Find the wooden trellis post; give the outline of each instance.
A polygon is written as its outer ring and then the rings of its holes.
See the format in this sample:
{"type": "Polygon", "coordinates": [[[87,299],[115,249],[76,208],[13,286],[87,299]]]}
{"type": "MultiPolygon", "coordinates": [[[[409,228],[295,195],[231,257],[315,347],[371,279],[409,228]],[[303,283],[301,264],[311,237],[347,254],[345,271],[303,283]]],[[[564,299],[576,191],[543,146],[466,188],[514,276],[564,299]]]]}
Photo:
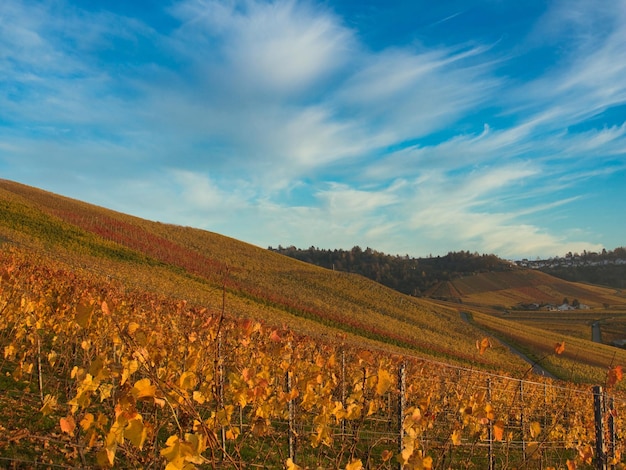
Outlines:
{"type": "Polygon", "coordinates": [[[607,457],[611,460],[615,458],[616,448],[616,432],[614,410],[614,397],[608,397],[608,429],[609,435],[608,450],[607,457]]]}
{"type": "MultiPolygon", "coordinates": [[[[488,448],[489,470],[494,470],[495,461],[494,459],[493,436],[493,420],[489,418],[488,431],[488,448]]],[[[491,404],[492,397],[492,393],[491,378],[487,378],[487,398],[489,403],[491,404]]]]}
{"type": "MultiPolygon", "coordinates": [[[[398,373],[398,386],[399,390],[398,411],[398,449],[399,455],[403,452],[404,430],[403,426],[406,406],[406,367],[404,362],[399,366],[398,373]]],[[[399,469],[403,470],[403,465],[399,462],[399,469]]]]}
{"type": "MultiPolygon", "coordinates": [[[[295,439],[296,434],[295,429],[295,404],[293,399],[288,400],[288,450],[289,458],[295,463],[296,456],[295,447],[296,446],[295,439]]],[[[289,395],[292,390],[292,375],[288,370],[286,373],[286,391],[289,395]]]]}
{"type": "Polygon", "coordinates": [[[604,440],[604,417],[605,407],[603,389],[601,386],[594,386],[593,390],[594,398],[595,433],[596,440],[595,445],[595,466],[597,470],[607,470],[607,461],[606,446],[604,440]]]}
{"type": "Polygon", "coordinates": [[[521,379],[519,385],[520,407],[520,424],[521,430],[522,450],[524,458],[524,462],[526,462],[526,450],[525,433],[525,429],[524,398],[524,384],[521,379]]]}
{"type": "MultiPolygon", "coordinates": [[[[341,402],[344,409],[346,408],[346,364],[345,351],[342,347],[341,355],[342,355],[341,381],[341,402]]],[[[341,423],[342,443],[345,442],[346,432],[346,421],[345,417],[343,417],[341,423]]]]}

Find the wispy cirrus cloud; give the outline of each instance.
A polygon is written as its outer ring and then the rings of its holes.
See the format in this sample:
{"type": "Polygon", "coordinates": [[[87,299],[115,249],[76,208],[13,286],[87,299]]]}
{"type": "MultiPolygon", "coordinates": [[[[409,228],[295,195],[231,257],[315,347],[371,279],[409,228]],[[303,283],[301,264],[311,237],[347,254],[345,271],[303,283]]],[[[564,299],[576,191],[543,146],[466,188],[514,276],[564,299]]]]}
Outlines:
{"type": "MultiPolygon", "coordinates": [[[[516,52],[503,48],[503,42],[449,44],[445,37],[425,42],[367,45],[357,27],[328,4],[290,0],[263,1],[184,0],[161,6],[165,23],[127,13],[81,8],[69,0],[44,4],[7,0],[0,6],[0,71],[6,79],[0,84],[0,168],[16,179],[141,215],[207,228],[262,245],[283,243],[301,246],[349,247],[357,243],[390,252],[420,254],[461,249],[496,252],[504,256],[543,255],[598,248],[597,232],[576,230],[571,214],[580,201],[597,195],[592,185],[623,175],[626,146],[624,116],[618,111],[626,102],[626,86],[620,78],[626,66],[626,2],[553,2],[542,16],[529,21],[527,36],[518,39],[516,52]],[[523,79],[508,74],[529,57],[551,59],[523,79]],[[549,222],[551,212],[563,221],[561,225],[549,222]]],[[[452,12],[436,25],[457,24],[466,13],[452,12]]]]}

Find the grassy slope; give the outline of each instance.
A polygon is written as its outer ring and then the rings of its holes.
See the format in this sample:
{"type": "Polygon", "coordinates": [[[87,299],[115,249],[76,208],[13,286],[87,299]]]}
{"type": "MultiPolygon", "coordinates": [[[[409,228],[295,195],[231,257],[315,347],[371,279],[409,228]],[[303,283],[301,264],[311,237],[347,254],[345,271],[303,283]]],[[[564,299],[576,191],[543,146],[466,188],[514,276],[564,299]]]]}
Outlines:
{"type": "MultiPolygon", "coordinates": [[[[626,302],[626,294],[619,290],[565,281],[535,270],[516,269],[509,272],[495,273],[483,273],[441,284],[432,294],[455,299],[463,303],[457,307],[472,314],[474,324],[525,354],[532,360],[540,360],[543,366],[555,375],[569,380],[602,383],[606,377],[606,370],[618,364],[626,364],[626,351],[606,345],[613,340],[626,338],[626,312],[623,307],[626,302]],[[504,312],[509,308],[521,303],[546,303],[559,304],[566,296],[570,301],[577,299],[591,309],[562,312],[534,311],[518,311],[504,312]],[[601,325],[603,344],[591,343],[591,324],[598,320],[601,325]],[[563,355],[557,356],[552,354],[554,343],[566,341],[566,349],[563,355]]],[[[439,301],[440,305],[454,305],[454,303],[439,301]]]]}
{"type": "MultiPolygon", "coordinates": [[[[471,326],[461,320],[457,306],[437,304],[426,300],[408,297],[359,276],[326,270],[211,232],[143,220],[0,179],[0,240],[8,240],[61,259],[79,269],[92,269],[118,279],[130,287],[156,291],[175,298],[184,298],[216,310],[221,308],[223,288],[226,292],[226,310],[229,315],[252,317],[279,325],[285,324],[303,333],[334,338],[338,335],[366,346],[406,352],[458,364],[464,364],[518,375],[528,368],[520,359],[503,348],[495,348],[488,354],[478,356],[474,342],[485,334],[481,327],[500,336],[505,329],[520,329],[511,323],[499,323],[490,317],[480,318],[479,326],[471,326]]],[[[508,305],[500,299],[529,299],[529,292],[551,290],[561,299],[566,296],[591,304],[611,298],[609,292],[589,288],[597,297],[588,299],[577,286],[533,271],[515,271],[514,274],[502,273],[469,277],[454,283],[450,289],[465,300],[488,305],[508,305]]],[[[539,357],[554,344],[554,338],[540,330],[514,341],[523,341],[530,356],[539,357]]],[[[594,380],[605,371],[607,364],[601,363],[575,377],[582,380],[594,380]]],[[[596,348],[590,341],[579,340],[577,357],[592,357],[596,348]]],[[[565,365],[561,371],[564,378],[570,375],[565,365]]],[[[574,344],[570,337],[558,334],[570,344],[574,344]]],[[[621,351],[617,363],[626,363],[621,351]]]]}
{"type": "Polygon", "coordinates": [[[626,293],[603,287],[565,281],[536,270],[520,269],[515,269],[511,271],[483,273],[459,279],[441,285],[431,293],[435,296],[460,298],[464,303],[495,306],[509,308],[521,303],[545,303],[560,304],[566,296],[570,301],[577,299],[582,303],[594,308],[602,307],[603,305],[622,306],[626,305],[626,293]]]}
{"type": "Polygon", "coordinates": [[[517,373],[523,369],[522,361],[504,351],[479,357],[474,343],[482,333],[477,329],[470,328],[460,320],[457,311],[405,296],[360,276],[326,270],[211,232],[143,220],[7,181],[0,181],[0,237],[51,255],[78,268],[97,270],[121,281],[130,287],[148,289],[204,305],[216,310],[221,308],[223,286],[226,290],[226,310],[231,315],[252,317],[280,325],[285,324],[303,333],[333,337],[339,334],[369,347],[379,347],[487,369],[517,373]],[[116,227],[112,233],[104,233],[104,227],[116,227]],[[150,239],[150,246],[142,246],[140,240],[150,239]],[[103,233],[109,240],[95,234],[103,233]]]}

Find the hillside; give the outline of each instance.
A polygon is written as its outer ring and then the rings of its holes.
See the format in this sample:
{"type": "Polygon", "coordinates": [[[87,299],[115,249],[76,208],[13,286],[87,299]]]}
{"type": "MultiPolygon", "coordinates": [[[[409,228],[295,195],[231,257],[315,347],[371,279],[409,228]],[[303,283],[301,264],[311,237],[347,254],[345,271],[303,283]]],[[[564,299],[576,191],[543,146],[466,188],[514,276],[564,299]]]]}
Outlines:
{"type": "MultiPolygon", "coordinates": [[[[422,298],[408,297],[359,275],[324,269],[208,231],[144,220],[5,180],[0,180],[0,239],[7,245],[15,245],[63,262],[72,268],[91,271],[135,289],[152,291],[219,311],[222,307],[229,316],[254,318],[275,325],[288,325],[300,333],[328,337],[345,337],[354,342],[372,347],[405,352],[448,362],[515,374],[526,369],[522,361],[503,347],[488,356],[477,356],[475,342],[485,333],[479,328],[471,327],[462,322],[457,306],[437,304],[422,298]]],[[[507,268],[499,272],[487,272],[446,282],[431,291],[431,295],[458,300],[476,306],[508,306],[527,301],[558,301],[564,297],[576,298],[591,305],[624,303],[624,297],[604,289],[565,282],[536,271],[507,268]]],[[[462,253],[446,262],[451,268],[460,260],[473,258],[468,254],[462,253]]],[[[478,257],[480,262],[495,263],[493,258],[478,257]]]]}
{"type": "Polygon", "coordinates": [[[431,297],[456,301],[473,305],[487,306],[502,309],[520,307],[532,304],[557,306],[562,304],[564,299],[571,301],[578,300],[579,303],[591,308],[626,308],[626,293],[615,289],[566,281],[549,275],[537,270],[525,269],[514,269],[506,272],[498,272],[480,273],[470,276],[461,277],[453,280],[439,283],[426,293],[431,297]]]}
{"type": "MultiPolygon", "coordinates": [[[[492,255],[465,252],[450,252],[444,256],[421,258],[384,254],[368,247],[364,250],[357,246],[349,250],[328,250],[311,247],[307,249],[280,246],[269,250],[328,269],[359,274],[401,292],[414,296],[474,304],[480,306],[503,308],[511,308],[525,304],[560,305],[564,299],[576,300],[590,307],[626,306],[626,296],[613,289],[593,286],[576,282],[564,282],[563,276],[544,275],[540,269],[525,269],[492,255]]],[[[612,267],[607,265],[593,265],[595,269],[612,267]]],[[[616,249],[615,256],[622,252],[616,249]]],[[[605,256],[613,256],[612,251],[605,256]]]]}
{"type": "Polygon", "coordinates": [[[357,246],[349,250],[326,250],[313,247],[306,249],[279,246],[278,248],[269,247],[270,250],[329,269],[360,274],[403,293],[415,296],[422,296],[440,283],[469,275],[485,272],[504,272],[513,269],[512,264],[493,255],[466,252],[450,252],[444,256],[432,256],[425,258],[416,258],[382,253],[368,247],[364,250],[357,246]]]}
{"type": "MultiPolygon", "coordinates": [[[[588,466],[594,427],[588,383],[604,383],[614,394],[622,394],[620,364],[626,364],[626,352],[558,331],[536,327],[521,329],[518,322],[485,313],[482,307],[407,296],[357,274],[325,269],[207,231],[148,221],[0,179],[0,388],[0,436],[0,466],[21,467],[124,468],[250,468],[297,468],[294,459],[308,468],[395,468],[399,461],[407,468],[483,467],[488,457],[476,451],[488,434],[496,437],[499,458],[521,465],[533,451],[544,464],[559,467],[569,461],[588,466]],[[569,383],[532,375],[528,360],[538,362],[551,374],[569,383]],[[535,439],[547,414],[554,417],[538,444],[535,439]],[[532,425],[520,427],[513,409],[520,408],[532,425]],[[397,452],[397,431],[402,428],[401,452],[397,452]]],[[[486,295],[514,282],[497,276],[490,281],[453,287],[459,296],[486,295]]]]}
{"type": "Polygon", "coordinates": [[[426,301],[407,297],[358,275],[326,270],[211,232],[139,219],[7,181],[0,181],[0,239],[53,257],[71,266],[94,271],[134,288],[151,290],[219,310],[224,299],[227,314],[241,317],[251,317],[276,325],[288,325],[303,333],[318,335],[348,335],[352,340],[378,347],[401,349],[432,358],[497,370],[520,371],[524,363],[504,352],[495,353],[488,358],[477,357],[475,342],[482,332],[466,328],[455,309],[438,307],[426,301]]]}
{"type": "MultiPolygon", "coordinates": [[[[518,428],[510,406],[525,408],[510,386],[538,387],[541,405],[530,406],[543,416],[552,412],[566,442],[554,443],[548,435],[540,446],[570,449],[541,458],[547,463],[563,464],[567,458],[586,463],[588,442],[592,441],[589,401],[554,399],[546,410],[546,386],[561,390],[542,377],[527,381],[536,368],[570,383],[569,393],[587,393],[588,384],[606,383],[614,393],[622,393],[620,364],[626,364],[626,351],[588,341],[570,326],[537,324],[536,319],[503,317],[501,305],[544,295],[577,297],[591,305],[623,302],[623,293],[569,283],[533,271],[509,269],[470,276],[446,282],[454,302],[407,296],[358,274],[326,269],[207,231],[145,220],[0,179],[0,346],[3,351],[0,375],[0,465],[36,466],[68,462],[81,468],[106,467],[121,462],[123,467],[164,466],[183,469],[200,463],[244,469],[250,462],[266,468],[288,467],[294,453],[284,443],[297,432],[286,427],[296,406],[306,442],[295,440],[310,465],[325,468],[360,468],[361,457],[376,463],[377,468],[392,468],[394,438],[372,438],[396,426],[400,391],[406,386],[403,428],[412,429],[395,459],[422,468],[454,459],[460,466],[474,460],[475,439],[500,425],[523,439],[533,437],[518,428]],[[478,406],[496,411],[464,413],[460,422],[456,413],[478,406]],[[437,444],[426,448],[419,437],[427,431],[437,444]],[[450,439],[468,448],[467,453],[451,452],[450,439]],[[568,425],[559,421],[565,415],[583,424],[568,425]],[[495,388],[487,404],[485,386],[495,388]],[[422,412],[439,424],[420,419],[422,412]]],[[[526,458],[507,444],[502,458],[513,461],[526,458]]],[[[603,319],[613,330],[621,328],[618,311],[603,319]]]]}

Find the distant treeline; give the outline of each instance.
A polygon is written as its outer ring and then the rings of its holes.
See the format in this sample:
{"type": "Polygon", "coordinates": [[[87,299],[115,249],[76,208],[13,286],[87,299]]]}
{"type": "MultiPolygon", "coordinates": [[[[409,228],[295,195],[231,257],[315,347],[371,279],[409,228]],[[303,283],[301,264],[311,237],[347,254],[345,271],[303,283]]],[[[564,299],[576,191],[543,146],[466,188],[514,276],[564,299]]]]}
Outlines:
{"type": "Polygon", "coordinates": [[[539,269],[546,273],[569,281],[589,283],[622,289],[626,288],[626,247],[619,247],[611,251],[604,250],[599,253],[585,251],[581,254],[575,253],[570,253],[566,254],[564,259],[552,260],[553,262],[540,267],[539,269]]]}
{"type": "Polygon", "coordinates": [[[368,247],[364,250],[357,245],[350,250],[324,250],[312,246],[307,249],[299,249],[293,246],[283,247],[279,245],[277,249],[270,246],[268,249],[305,262],[330,269],[359,274],[406,294],[417,296],[422,296],[432,287],[443,281],[482,272],[503,271],[512,269],[511,264],[491,254],[470,253],[470,251],[450,252],[446,255],[426,258],[413,258],[408,256],[390,255],[379,252],[368,247]]]}

